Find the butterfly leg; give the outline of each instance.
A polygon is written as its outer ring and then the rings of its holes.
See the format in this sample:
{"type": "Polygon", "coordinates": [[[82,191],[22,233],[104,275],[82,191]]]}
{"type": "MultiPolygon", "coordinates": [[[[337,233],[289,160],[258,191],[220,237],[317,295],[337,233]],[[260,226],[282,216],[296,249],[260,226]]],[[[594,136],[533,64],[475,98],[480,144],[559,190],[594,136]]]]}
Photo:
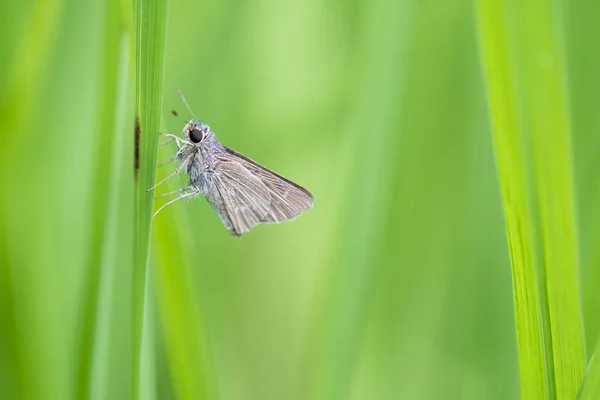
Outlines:
{"type": "Polygon", "coordinates": [[[191,197],[196,195],[200,193],[200,189],[198,187],[194,187],[193,191],[188,193],[182,194],[177,198],[166,203],[159,208],[154,214],[152,218],[153,219],[157,216],[159,212],[169,205],[174,203],[185,198],[191,197]]]}
{"type": "Polygon", "coordinates": [[[163,162],[158,164],[157,167],[157,168],[168,164],[176,160],[178,158],[174,157],[172,158],[171,158],[163,162]]]}
{"type": "Polygon", "coordinates": [[[165,146],[169,144],[175,140],[174,138],[172,138],[168,139],[168,140],[164,142],[159,144],[159,147],[165,146]]]}
{"type": "Polygon", "coordinates": [[[174,139],[177,143],[178,148],[180,148],[182,142],[183,143],[190,145],[194,145],[191,142],[187,141],[180,137],[173,134],[167,133],[161,133],[162,136],[170,137],[170,138],[174,139]]]}
{"type": "Polygon", "coordinates": [[[154,199],[157,199],[165,197],[183,192],[190,189],[188,188],[190,187],[186,187],[180,189],[159,195],[155,196],[154,199]]]}
{"type": "Polygon", "coordinates": [[[167,133],[161,133],[158,135],[163,136],[171,136],[170,139],[169,139],[164,142],[159,144],[159,147],[162,147],[167,145],[175,141],[176,144],[179,151],[181,149],[181,145],[179,141],[180,139],[182,139],[175,135],[167,133]]]}
{"type": "Polygon", "coordinates": [[[148,192],[154,189],[169,179],[176,175],[180,172],[184,165],[185,164],[181,164],[175,171],[153,186],[151,188],[147,189],[147,193],[148,192]]]}

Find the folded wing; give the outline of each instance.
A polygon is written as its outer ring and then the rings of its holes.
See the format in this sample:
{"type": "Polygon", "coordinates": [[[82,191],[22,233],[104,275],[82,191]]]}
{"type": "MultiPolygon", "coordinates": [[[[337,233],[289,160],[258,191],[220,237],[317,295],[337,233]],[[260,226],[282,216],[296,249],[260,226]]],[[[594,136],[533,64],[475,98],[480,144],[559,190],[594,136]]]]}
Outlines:
{"type": "Polygon", "coordinates": [[[262,182],[270,197],[270,204],[267,211],[260,221],[270,223],[283,222],[298,217],[305,210],[312,208],[313,202],[313,196],[308,190],[276,173],[264,167],[233,149],[225,148],[226,152],[219,154],[218,158],[224,162],[231,162],[238,163],[245,169],[262,182]]]}
{"type": "Polygon", "coordinates": [[[214,165],[214,170],[206,176],[207,185],[212,185],[214,190],[208,190],[207,198],[218,214],[222,222],[232,235],[239,236],[253,228],[257,224],[264,221],[270,211],[271,197],[269,191],[263,182],[238,162],[230,161],[222,161],[214,165]]]}

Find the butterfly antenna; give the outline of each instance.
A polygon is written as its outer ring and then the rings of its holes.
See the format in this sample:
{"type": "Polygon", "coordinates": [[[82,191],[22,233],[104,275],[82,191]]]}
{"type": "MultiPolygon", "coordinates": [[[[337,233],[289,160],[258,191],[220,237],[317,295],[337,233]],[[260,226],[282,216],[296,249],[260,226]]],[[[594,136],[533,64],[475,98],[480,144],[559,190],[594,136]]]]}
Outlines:
{"type": "Polygon", "coordinates": [[[191,109],[186,100],[182,92],[180,91],[178,91],[178,93],[183,102],[192,116],[197,120],[199,120],[194,114],[191,109]]]}

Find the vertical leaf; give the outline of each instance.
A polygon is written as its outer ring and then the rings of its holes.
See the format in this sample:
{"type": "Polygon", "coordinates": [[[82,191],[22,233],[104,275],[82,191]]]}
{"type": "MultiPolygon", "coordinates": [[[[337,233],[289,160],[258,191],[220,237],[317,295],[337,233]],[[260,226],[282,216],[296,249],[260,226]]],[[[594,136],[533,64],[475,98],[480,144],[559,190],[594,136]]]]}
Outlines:
{"type": "Polygon", "coordinates": [[[94,132],[93,154],[89,157],[94,160],[90,200],[91,220],[90,228],[92,235],[90,239],[91,247],[87,257],[85,275],[85,283],[82,289],[82,331],[79,355],[77,397],[82,398],[90,394],[90,386],[94,378],[91,374],[95,350],[101,335],[108,335],[109,329],[101,333],[97,330],[104,328],[111,328],[111,323],[101,328],[98,317],[100,301],[116,295],[107,291],[100,299],[102,276],[109,272],[105,270],[116,263],[125,266],[130,265],[131,259],[117,260],[112,252],[119,252],[119,246],[131,248],[132,241],[129,236],[118,241],[116,232],[131,232],[131,223],[126,220],[114,221],[111,217],[123,208],[131,212],[131,204],[116,204],[115,196],[132,196],[126,185],[118,185],[119,171],[114,171],[114,165],[119,164],[123,156],[116,150],[125,146],[124,142],[130,138],[123,135],[123,130],[132,123],[123,121],[123,114],[129,114],[131,110],[126,100],[129,81],[131,77],[130,70],[129,32],[123,30],[119,20],[114,16],[121,16],[120,1],[113,0],[98,4],[98,12],[94,14],[99,22],[101,70],[97,80],[98,103],[97,110],[100,117],[94,132]]]}
{"type": "Polygon", "coordinates": [[[570,128],[566,84],[566,73],[561,9],[555,2],[541,0],[517,1],[479,0],[477,6],[481,50],[487,86],[498,173],[501,186],[512,268],[515,312],[521,381],[521,397],[526,398],[555,397],[561,399],[574,398],[583,377],[584,348],[577,279],[577,265],[570,128]]]}
{"type": "Polygon", "coordinates": [[[188,400],[212,399],[216,397],[215,388],[211,386],[212,370],[207,336],[199,304],[202,296],[192,290],[190,271],[186,264],[191,256],[180,250],[185,239],[179,236],[194,237],[194,230],[187,224],[177,220],[178,224],[163,220],[157,224],[156,236],[153,241],[156,252],[157,267],[154,276],[157,282],[154,286],[160,299],[158,306],[162,319],[162,330],[165,340],[165,347],[172,386],[177,399],[188,400]]]}
{"type": "MultiPolygon", "coordinates": [[[[90,399],[125,398],[130,395],[131,375],[131,336],[126,334],[132,330],[131,309],[122,305],[130,302],[132,290],[132,277],[129,271],[133,260],[133,178],[130,167],[133,160],[133,143],[131,133],[134,109],[133,82],[133,37],[128,35],[121,38],[119,74],[119,92],[114,106],[116,110],[114,131],[117,138],[113,143],[112,156],[103,161],[111,161],[108,170],[112,186],[108,192],[109,205],[102,247],[101,269],[99,274],[95,314],[96,324],[88,395],[90,399]]],[[[78,397],[86,393],[82,391],[78,397]]]]}
{"type": "Polygon", "coordinates": [[[591,400],[600,398],[600,346],[597,345],[588,365],[585,378],[581,386],[577,400],[591,400]]]}
{"type": "Polygon", "coordinates": [[[596,41],[589,38],[600,37],[600,2],[566,2],[568,19],[569,45],[569,79],[572,103],[573,137],[574,155],[577,177],[577,189],[580,241],[582,295],[587,349],[594,349],[600,333],[600,292],[597,288],[600,284],[600,248],[597,241],[600,236],[600,213],[596,212],[600,199],[600,185],[598,179],[600,140],[598,133],[600,125],[600,115],[598,111],[600,104],[600,53],[596,51],[596,41]]]}
{"type": "Polygon", "coordinates": [[[133,301],[134,319],[133,399],[140,398],[141,350],[144,323],[146,283],[148,276],[148,256],[153,198],[153,194],[146,191],[154,184],[162,94],[167,6],[167,0],[136,0],[136,103],[134,171],[136,180],[135,245],[134,278],[134,297],[133,301]]]}
{"type": "Polygon", "coordinates": [[[542,318],[534,255],[535,249],[533,229],[529,211],[530,197],[526,179],[525,154],[518,118],[517,95],[514,90],[515,72],[510,61],[509,43],[503,32],[504,20],[500,3],[493,1],[478,1],[478,17],[483,64],[487,80],[489,103],[497,165],[503,200],[513,279],[514,302],[521,383],[521,397],[526,398],[546,397],[547,393],[548,378],[545,371],[544,340],[541,324],[542,318]]]}

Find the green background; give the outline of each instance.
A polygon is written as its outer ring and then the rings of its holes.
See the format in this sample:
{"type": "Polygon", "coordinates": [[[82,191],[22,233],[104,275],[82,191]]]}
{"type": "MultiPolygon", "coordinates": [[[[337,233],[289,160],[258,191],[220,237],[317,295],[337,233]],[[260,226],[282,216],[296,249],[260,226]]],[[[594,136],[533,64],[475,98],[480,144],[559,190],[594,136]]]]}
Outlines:
{"type": "MultiPolygon", "coordinates": [[[[510,267],[472,2],[465,0],[423,1],[393,0],[216,2],[171,0],[168,5],[161,130],[179,134],[184,123],[169,114],[170,108],[189,118],[176,92],[182,90],[195,114],[209,124],[220,141],[308,188],[315,196],[314,208],[292,223],[258,227],[238,240],[229,235],[204,199],[179,202],[165,210],[153,223],[142,351],[142,399],[514,399],[520,397],[510,267]]],[[[0,393],[2,399],[129,399],[132,370],[134,76],[133,7],[128,1],[8,0],[0,18],[0,393]]],[[[588,353],[593,349],[600,325],[596,242],[600,234],[595,209],[600,194],[597,176],[600,141],[600,53],[596,52],[600,5],[575,1],[562,3],[566,28],[584,317],[588,353]]],[[[183,175],[156,192],[175,190],[187,182],[183,175]]],[[[175,152],[173,144],[159,149],[159,160],[166,160],[175,152]]],[[[163,166],[156,175],[165,176],[173,166],[163,166]]]]}

